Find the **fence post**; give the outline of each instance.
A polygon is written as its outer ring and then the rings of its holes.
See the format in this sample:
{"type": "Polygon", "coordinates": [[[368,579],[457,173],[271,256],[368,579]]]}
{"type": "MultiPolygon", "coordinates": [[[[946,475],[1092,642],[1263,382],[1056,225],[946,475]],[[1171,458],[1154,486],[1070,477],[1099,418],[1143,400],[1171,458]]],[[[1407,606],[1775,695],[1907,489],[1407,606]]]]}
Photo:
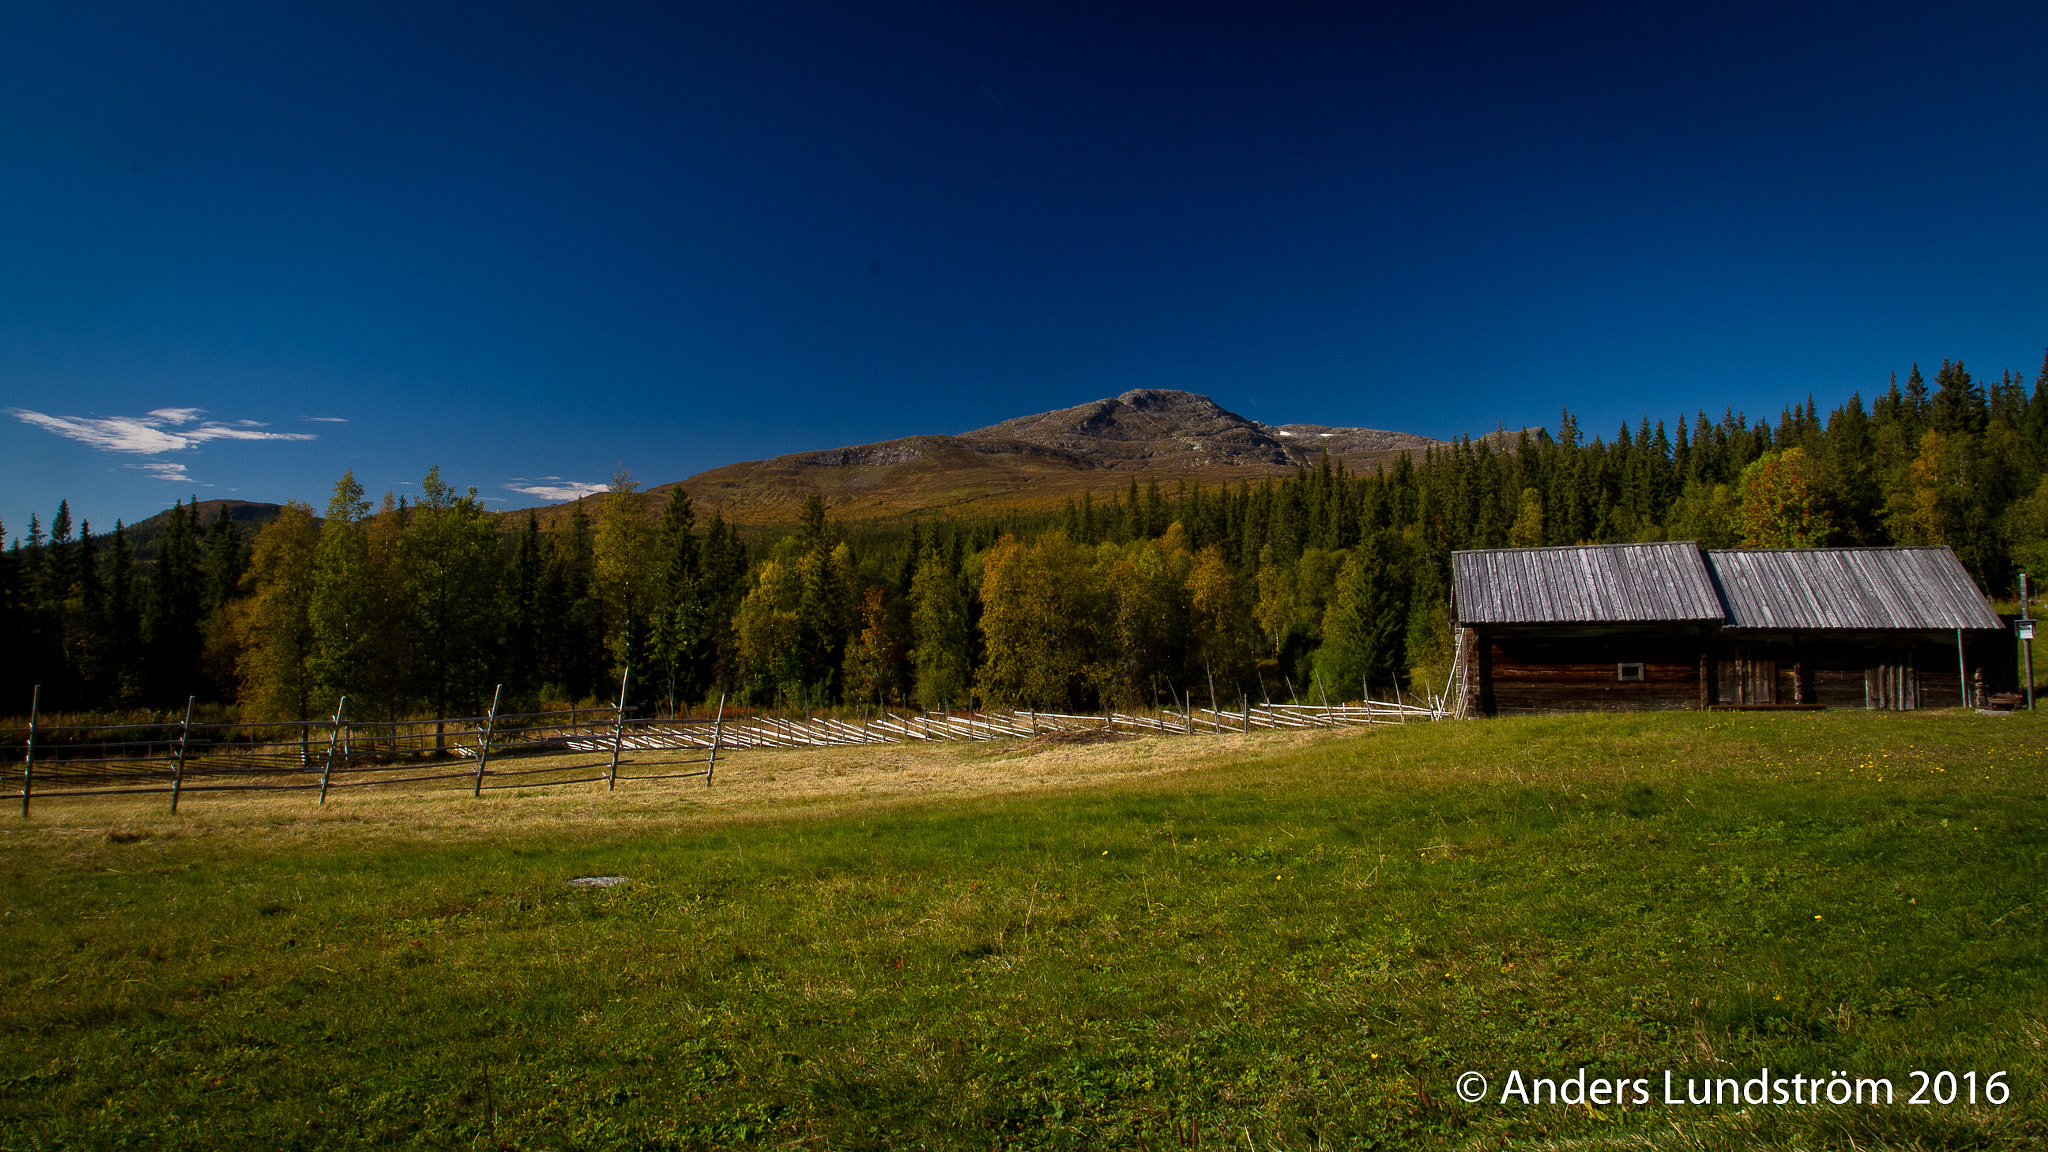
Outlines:
{"type": "Polygon", "coordinates": [[[337,748],[338,739],[343,721],[347,697],[343,695],[338,702],[330,737],[330,745],[321,782],[319,802],[323,807],[327,796],[337,748]]]}
{"type": "Polygon", "coordinates": [[[502,683],[494,688],[493,702],[487,720],[479,755],[479,765],[476,775],[473,797],[480,797],[481,784],[487,767],[494,730],[495,716],[498,710],[502,692],[502,683]]]}
{"type": "Polygon", "coordinates": [[[615,790],[616,771],[619,763],[623,732],[624,711],[631,668],[622,669],[621,689],[615,717],[614,746],[607,778],[607,791],[615,790]]]}
{"type": "Polygon", "coordinates": [[[188,705],[181,727],[178,751],[174,765],[173,785],[170,810],[172,814],[176,814],[182,786],[182,772],[187,752],[191,714],[197,696],[188,696],[188,705]]]}
{"type": "Polygon", "coordinates": [[[705,776],[707,789],[711,785],[722,734],[722,719],[727,695],[722,691],[716,720],[714,726],[714,736],[706,771],[705,776]]]}
{"type": "Polygon", "coordinates": [[[24,783],[22,797],[22,816],[25,820],[30,813],[36,727],[39,713],[40,684],[33,688],[24,767],[24,783]]]}

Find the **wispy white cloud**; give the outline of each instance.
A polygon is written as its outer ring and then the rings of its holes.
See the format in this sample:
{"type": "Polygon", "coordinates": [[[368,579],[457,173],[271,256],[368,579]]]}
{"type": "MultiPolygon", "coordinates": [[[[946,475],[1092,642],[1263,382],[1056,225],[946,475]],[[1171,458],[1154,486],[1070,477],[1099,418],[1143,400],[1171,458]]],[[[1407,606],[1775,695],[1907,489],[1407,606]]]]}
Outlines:
{"type": "Polygon", "coordinates": [[[157,408],[142,416],[86,417],[57,416],[11,406],[6,412],[25,423],[105,451],[139,455],[155,455],[191,448],[203,443],[220,440],[269,441],[307,441],[317,439],[314,434],[265,431],[261,422],[245,420],[232,423],[201,419],[203,408],[157,408]]]}
{"type": "Polygon", "coordinates": [[[565,481],[556,475],[532,480],[517,478],[503,487],[507,490],[553,502],[565,502],[608,491],[608,484],[565,481]]]}
{"type": "Polygon", "coordinates": [[[144,472],[158,479],[183,484],[195,484],[199,486],[212,487],[213,485],[197,481],[190,477],[185,464],[176,462],[152,460],[140,463],[127,464],[126,467],[144,472]]]}
{"type": "Polygon", "coordinates": [[[320,416],[318,417],[303,417],[302,419],[309,422],[334,423],[345,423],[349,421],[345,418],[326,416],[320,416]]]}

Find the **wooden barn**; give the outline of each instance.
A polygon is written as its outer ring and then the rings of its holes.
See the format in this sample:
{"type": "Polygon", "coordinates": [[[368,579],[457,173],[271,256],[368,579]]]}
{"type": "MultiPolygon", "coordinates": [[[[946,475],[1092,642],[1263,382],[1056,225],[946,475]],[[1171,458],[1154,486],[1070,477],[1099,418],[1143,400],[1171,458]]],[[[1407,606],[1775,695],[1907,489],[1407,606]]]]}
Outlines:
{"type": "Polygon", "coordinates": [[[2010,634],[1951,551],[1944,547],[1701,551],[1691,542],[1465,551],[1453,555],[1453,587],[1459,630],[1460,713],[1466,716],[1661,709],[1847,707],[1897,709],[1978,704],[2010,674],[2010,634]]]}

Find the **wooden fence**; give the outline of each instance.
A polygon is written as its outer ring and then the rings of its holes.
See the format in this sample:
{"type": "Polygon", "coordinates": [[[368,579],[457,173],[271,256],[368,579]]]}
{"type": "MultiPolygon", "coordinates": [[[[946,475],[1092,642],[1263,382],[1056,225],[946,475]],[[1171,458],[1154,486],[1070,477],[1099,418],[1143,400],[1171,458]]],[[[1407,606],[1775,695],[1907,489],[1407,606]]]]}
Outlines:
{"type": "Polygon", "coordinates": [[[296,723],[194,723],[191,700],[180,721],[92,725],[46,723],[39,717],[40,691],[32,700],[27,727],[0,730],[0,755],[9,766],[0,796],[19,798],[24,818],[36,799],[127,794],[167,794],[173,813],[186,793],[245,791],[316,792],[321,804],[338,789],[459,781],[479,797],[484,790],[603,782],[610,791],[623,782],[702,777],[709,787],[721,758],[736,750],[1000,739],[1092,730],[1161,735],[1189,735],[1403,723],[1446,718],[1443,709],[1382,701],[1334,705],[1244,704],[1236,711],[1192,707],[1135,713],[1110,710],[1092,715],[1029,711],[810,710],[795,716],[779,712],[728,712],[723,700],[712,717],[630,717],[621,700],[611,708],[502,715],[495,704],[485,716],[395,721],[353,720],[343,699],[332,717],[296,723]]]}

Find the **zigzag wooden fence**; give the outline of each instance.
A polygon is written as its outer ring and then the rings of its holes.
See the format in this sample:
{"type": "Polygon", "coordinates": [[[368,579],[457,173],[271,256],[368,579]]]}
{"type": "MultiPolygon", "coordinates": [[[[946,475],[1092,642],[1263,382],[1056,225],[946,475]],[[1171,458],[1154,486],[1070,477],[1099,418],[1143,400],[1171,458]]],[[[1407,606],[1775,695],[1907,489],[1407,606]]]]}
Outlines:
{"type": "Polygon", "coordinates": [[[763,712],[729,715],[723,701],[711,717],[641,718],[627,714],[624,686],[614,707],[525,714],[499,713],[434,720],[374,721],[351,719],[344,698],[333,717],[296,723],[194,723],[191,700],[180,721],[93,725],[46,723],[39,716],[40,692],[33,698],[27,727],[0,730],[0,753],[10,765],[0,795],[19,798],[24,818],[37,798],[165,794],[174,813],[187,793],[279,791],[316,792],[321,803],[337,790],[450,781],[473,792],[603,782],[609,791],[626,782],[702,777],[709,787],[721,757],[735,750],[1002,739],[1092,730],[1157,735],[1191,735],[1402,723],[1446,718],[1443,710],[1383,701],[1335,705],[1245,704],[1236,712],[1208,708],[1086,715],[1031,711],[811,710],[798,716],[763,712]]]}

